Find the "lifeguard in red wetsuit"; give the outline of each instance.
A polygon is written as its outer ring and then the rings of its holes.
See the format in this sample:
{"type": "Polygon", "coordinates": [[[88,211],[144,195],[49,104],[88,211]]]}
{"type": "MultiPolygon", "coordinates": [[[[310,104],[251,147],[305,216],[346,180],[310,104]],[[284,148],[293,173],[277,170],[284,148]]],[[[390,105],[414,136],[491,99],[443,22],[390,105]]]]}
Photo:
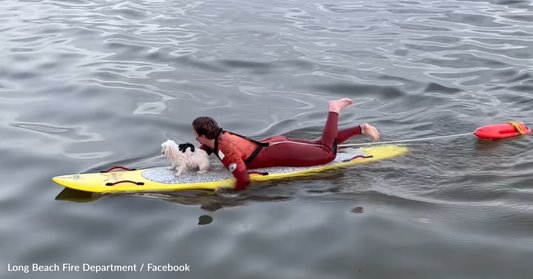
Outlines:
{"type": "Polygon", "coordinates": [[[236,180],[235,190],[245,189],[250,183],[248,169],[253,169],[284,166],[303,167],[325,164],[335,160],[337,151],[337,145],[356,135],[363,134],[369,135],[375,140],[379,140],[379,133],[375,128],[367,123],[338,131],[338,120],[340,111],[353,103],[350,99],[345,98],[329,102],[329,111],[328,116],[321,139],[315,140],[308,140],[276,136],[261,140],[255,140],[221,129],[215,120],[209,117],[199,117],[192,122],[194,135],[201,146],[208,154],[214,153],[233,174],[236,180]]]}

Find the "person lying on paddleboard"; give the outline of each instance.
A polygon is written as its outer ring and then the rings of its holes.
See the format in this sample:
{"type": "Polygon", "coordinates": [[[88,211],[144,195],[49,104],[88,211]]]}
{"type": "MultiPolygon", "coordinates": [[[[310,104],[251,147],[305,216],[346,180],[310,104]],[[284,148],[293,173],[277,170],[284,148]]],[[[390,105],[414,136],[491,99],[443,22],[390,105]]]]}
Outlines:
{"type": "Polygon", "coordinates": [[[213,118],[204,116],[196,118],[192,123],[193,131],[197,141],[201,144],[200,148],[204,150],[209,154],[215,154],[226,168],[230,170],[237,181],[233,190],[244,190],[250,183],[248,169],[255,169],[273,167],[306,167],[326,164],[336,159],[337,145],[354,136],[364,134],[378,140],[380,136],[376,128],[366,123],[338,131],[339,112],[346,107],[353,104],[353,101],[347,98],[343,98],[338,100],[330,101],[328,115],[321,139],[313,140],[290,138],[283,136],[275,136],[260,140],[256,140],[221,129],[213,118]]]}

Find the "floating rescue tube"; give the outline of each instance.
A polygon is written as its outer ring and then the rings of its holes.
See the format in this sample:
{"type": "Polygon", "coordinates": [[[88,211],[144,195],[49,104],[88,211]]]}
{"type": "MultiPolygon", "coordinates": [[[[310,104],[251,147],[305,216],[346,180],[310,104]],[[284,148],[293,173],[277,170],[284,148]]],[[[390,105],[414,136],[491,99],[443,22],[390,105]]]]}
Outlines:
{"type": "Polygon", "coordinates": [[[530,135],[532,131],[521,122],[508,122],[506,123],[489,125],[478,128],[474,133],[478,137],[482,139],[504,139],[518,136],[523,135],[530,135]]]}

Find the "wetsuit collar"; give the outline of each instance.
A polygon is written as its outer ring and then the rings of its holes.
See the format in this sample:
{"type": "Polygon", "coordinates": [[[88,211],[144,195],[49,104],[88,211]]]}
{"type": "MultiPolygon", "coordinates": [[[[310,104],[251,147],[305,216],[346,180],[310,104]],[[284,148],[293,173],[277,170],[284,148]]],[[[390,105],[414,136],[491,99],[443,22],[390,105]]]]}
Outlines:
{"type": "Polygon", "coordinates": [[[224,131],[222,128],[220,128],[218,133],[216,137],[215,136],[214,147],[214,152],[218,157],[219,147],[219,140],[224,131]]]}

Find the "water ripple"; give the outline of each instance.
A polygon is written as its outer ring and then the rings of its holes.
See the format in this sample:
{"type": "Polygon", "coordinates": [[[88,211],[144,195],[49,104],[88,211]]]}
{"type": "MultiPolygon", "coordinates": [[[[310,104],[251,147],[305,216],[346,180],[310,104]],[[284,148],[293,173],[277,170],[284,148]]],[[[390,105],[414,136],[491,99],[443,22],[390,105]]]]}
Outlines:
{"type": "MultiPolygon", "coordinates": [[[[356,104],[342,112],[339,125],[347,127],[367,122],[377,126],[384,141],[468,133],[480,126],[516,120],[530,125],[533,83],[533,7],[529,1],[459,0],[431,1],[261,1],[125,1],[77,0],[11,1],[0,12],[0,58],[0,126],[2,158],[0,168],[7,182],[0,197],[4,229],[0,233],[3,263],[133,264],[141,261],[191,265],[191,278],[222,277],[307,278],[311,277],[500,278],[530,278],[532,254],[530,232],[533,156],[530,136],[504,141],[479,141],[473,136],[405,144],[411,149],[406,156],[317,176],[308,180],[283,181],[254,187],[252,191],[220,197],[207,193],[158,193],[103,196],[65,190],[49,180],[56,175],[103,170],[116,165],[141,168],[169,163],[160,153],[159,144],[168,139],[195,142],[190,123],[199,115],[214,116],[223,128],[258,138],[279,134],[308,138],[320,137],[327,113],[327,100],[349,96],[356,104]]],[[[369,137],[356,137],[347,143],[368,142],[369,137]]],[[[17,276],[2,269],[0,277],[17,276]]],[[[168,273],[153,273],[152,278],[163,278],[168,273]]],[[[79,278],[89,277],[91,273],[80,273],[79,278]]],[[[112,273],[119,278],[129,273],[112,273]]]]}

